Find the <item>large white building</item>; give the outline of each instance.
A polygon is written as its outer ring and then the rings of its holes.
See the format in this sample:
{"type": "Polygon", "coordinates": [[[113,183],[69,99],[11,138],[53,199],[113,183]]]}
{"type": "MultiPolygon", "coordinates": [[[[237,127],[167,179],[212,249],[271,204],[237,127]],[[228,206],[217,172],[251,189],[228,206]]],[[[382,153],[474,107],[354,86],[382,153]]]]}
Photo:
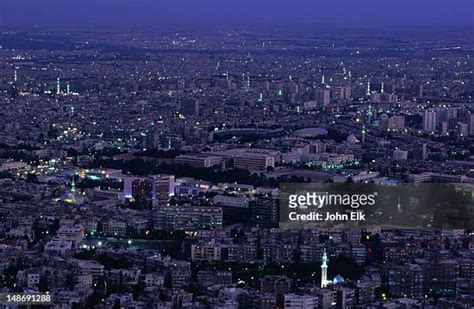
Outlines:
{"type": "Polygon", "coordinates": [[[275,163],[281,160],[281,154],[280,152],[269,149],[243,148],[237,148],[213,153],[214,155],[219,156],[226,159],[234,159],[234,167],[237,168],[249,170],[263,170],[269,167],[275,167],[275,163]]]}
{"type": "Polygon", "coordinates": [[[224,160],[222,157],[210,155],[202,154],[198,154],[194,155],[181,155],[177,157],[176,156],[175,162],[179,164],[186,164],[194,167],[207,168],[211,168],[209,167],[220,165],[224,160]]]}
{"type": "Polygon", "coordinates": [[[275,167],[275,158],[269,155],[254,153],[244,153],[244,154],[234,157],[234,167],[237,168],[251,170],[262,170],[268,167],[275,167]]]}

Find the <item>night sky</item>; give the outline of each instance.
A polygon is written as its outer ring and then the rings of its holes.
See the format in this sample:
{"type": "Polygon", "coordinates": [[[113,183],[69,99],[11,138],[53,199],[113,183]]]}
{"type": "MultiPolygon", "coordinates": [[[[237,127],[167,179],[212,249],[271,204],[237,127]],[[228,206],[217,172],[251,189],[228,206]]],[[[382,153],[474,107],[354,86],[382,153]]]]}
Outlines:
{"type": "Polygon", "coordinates": [[[327,24],[342,26],[373,27],[382,26],[457,26],[474,25],[474,0],[0,0],[0,27],[29,26],[85,27],[98,26],[118,26],[181,24],[205,23],[238,24],[279,24],[302,23],[327,24]]]}

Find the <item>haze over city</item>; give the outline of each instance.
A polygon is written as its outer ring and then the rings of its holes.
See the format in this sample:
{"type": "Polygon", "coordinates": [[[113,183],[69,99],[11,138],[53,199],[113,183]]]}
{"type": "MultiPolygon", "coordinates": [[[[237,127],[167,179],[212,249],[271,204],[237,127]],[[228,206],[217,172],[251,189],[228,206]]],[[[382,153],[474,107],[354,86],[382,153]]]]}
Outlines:
{"type": "Polygon", "coordinates": [[[296,23],[327,24],[348,27],[354,26],[363,27],[392,26],[400,27],[427,26],[460,26],[473,25],[474,17],[471,0],[331,0],[177,0],[89,0],[73,1],[51,0],[3,0],[0,6],[0,26],[30,26],[34,25],[66,27],[77,26],[118,26],[151,25],[203,23],[215,23],[218,27],[221,23],[238,24],[281,24],[296,23]]]}

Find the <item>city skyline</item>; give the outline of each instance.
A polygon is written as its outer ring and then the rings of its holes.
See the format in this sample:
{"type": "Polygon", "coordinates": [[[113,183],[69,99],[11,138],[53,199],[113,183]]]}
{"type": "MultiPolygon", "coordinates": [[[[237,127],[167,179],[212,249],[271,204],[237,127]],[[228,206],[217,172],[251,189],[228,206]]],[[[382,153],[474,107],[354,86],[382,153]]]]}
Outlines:
{"type": "Polygon", "coordinates": [[[32,304],[49,308],[74,309],[154,308],[167,309],[233,309],[474,308],[474,56],[473,25],[467,22],[473,5],[465,1],[290,1],[133,1],[3,1],[0,8],[0,305],[14,308],[32,304]]]}

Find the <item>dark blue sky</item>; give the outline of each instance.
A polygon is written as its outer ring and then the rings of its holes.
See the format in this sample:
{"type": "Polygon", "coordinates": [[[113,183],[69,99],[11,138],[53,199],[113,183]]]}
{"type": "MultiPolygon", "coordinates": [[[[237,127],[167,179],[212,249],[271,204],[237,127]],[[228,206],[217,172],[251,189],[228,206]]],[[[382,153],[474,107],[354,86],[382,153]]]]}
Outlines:
{"type": "Polygon", "coordinates": [[[377,26],[411,26],[474,25],[474,0],[0,0],[0,27],[13,26],[63,26],[67,27],[103,25],[108,26],[129,26],[139,24],[152,24],[156,25],[204,22],[211,23],[223,22],[248,24],[269,23],[276,24],[301,23],[334,24],[344,26],[372,27],[377,26]]]}

